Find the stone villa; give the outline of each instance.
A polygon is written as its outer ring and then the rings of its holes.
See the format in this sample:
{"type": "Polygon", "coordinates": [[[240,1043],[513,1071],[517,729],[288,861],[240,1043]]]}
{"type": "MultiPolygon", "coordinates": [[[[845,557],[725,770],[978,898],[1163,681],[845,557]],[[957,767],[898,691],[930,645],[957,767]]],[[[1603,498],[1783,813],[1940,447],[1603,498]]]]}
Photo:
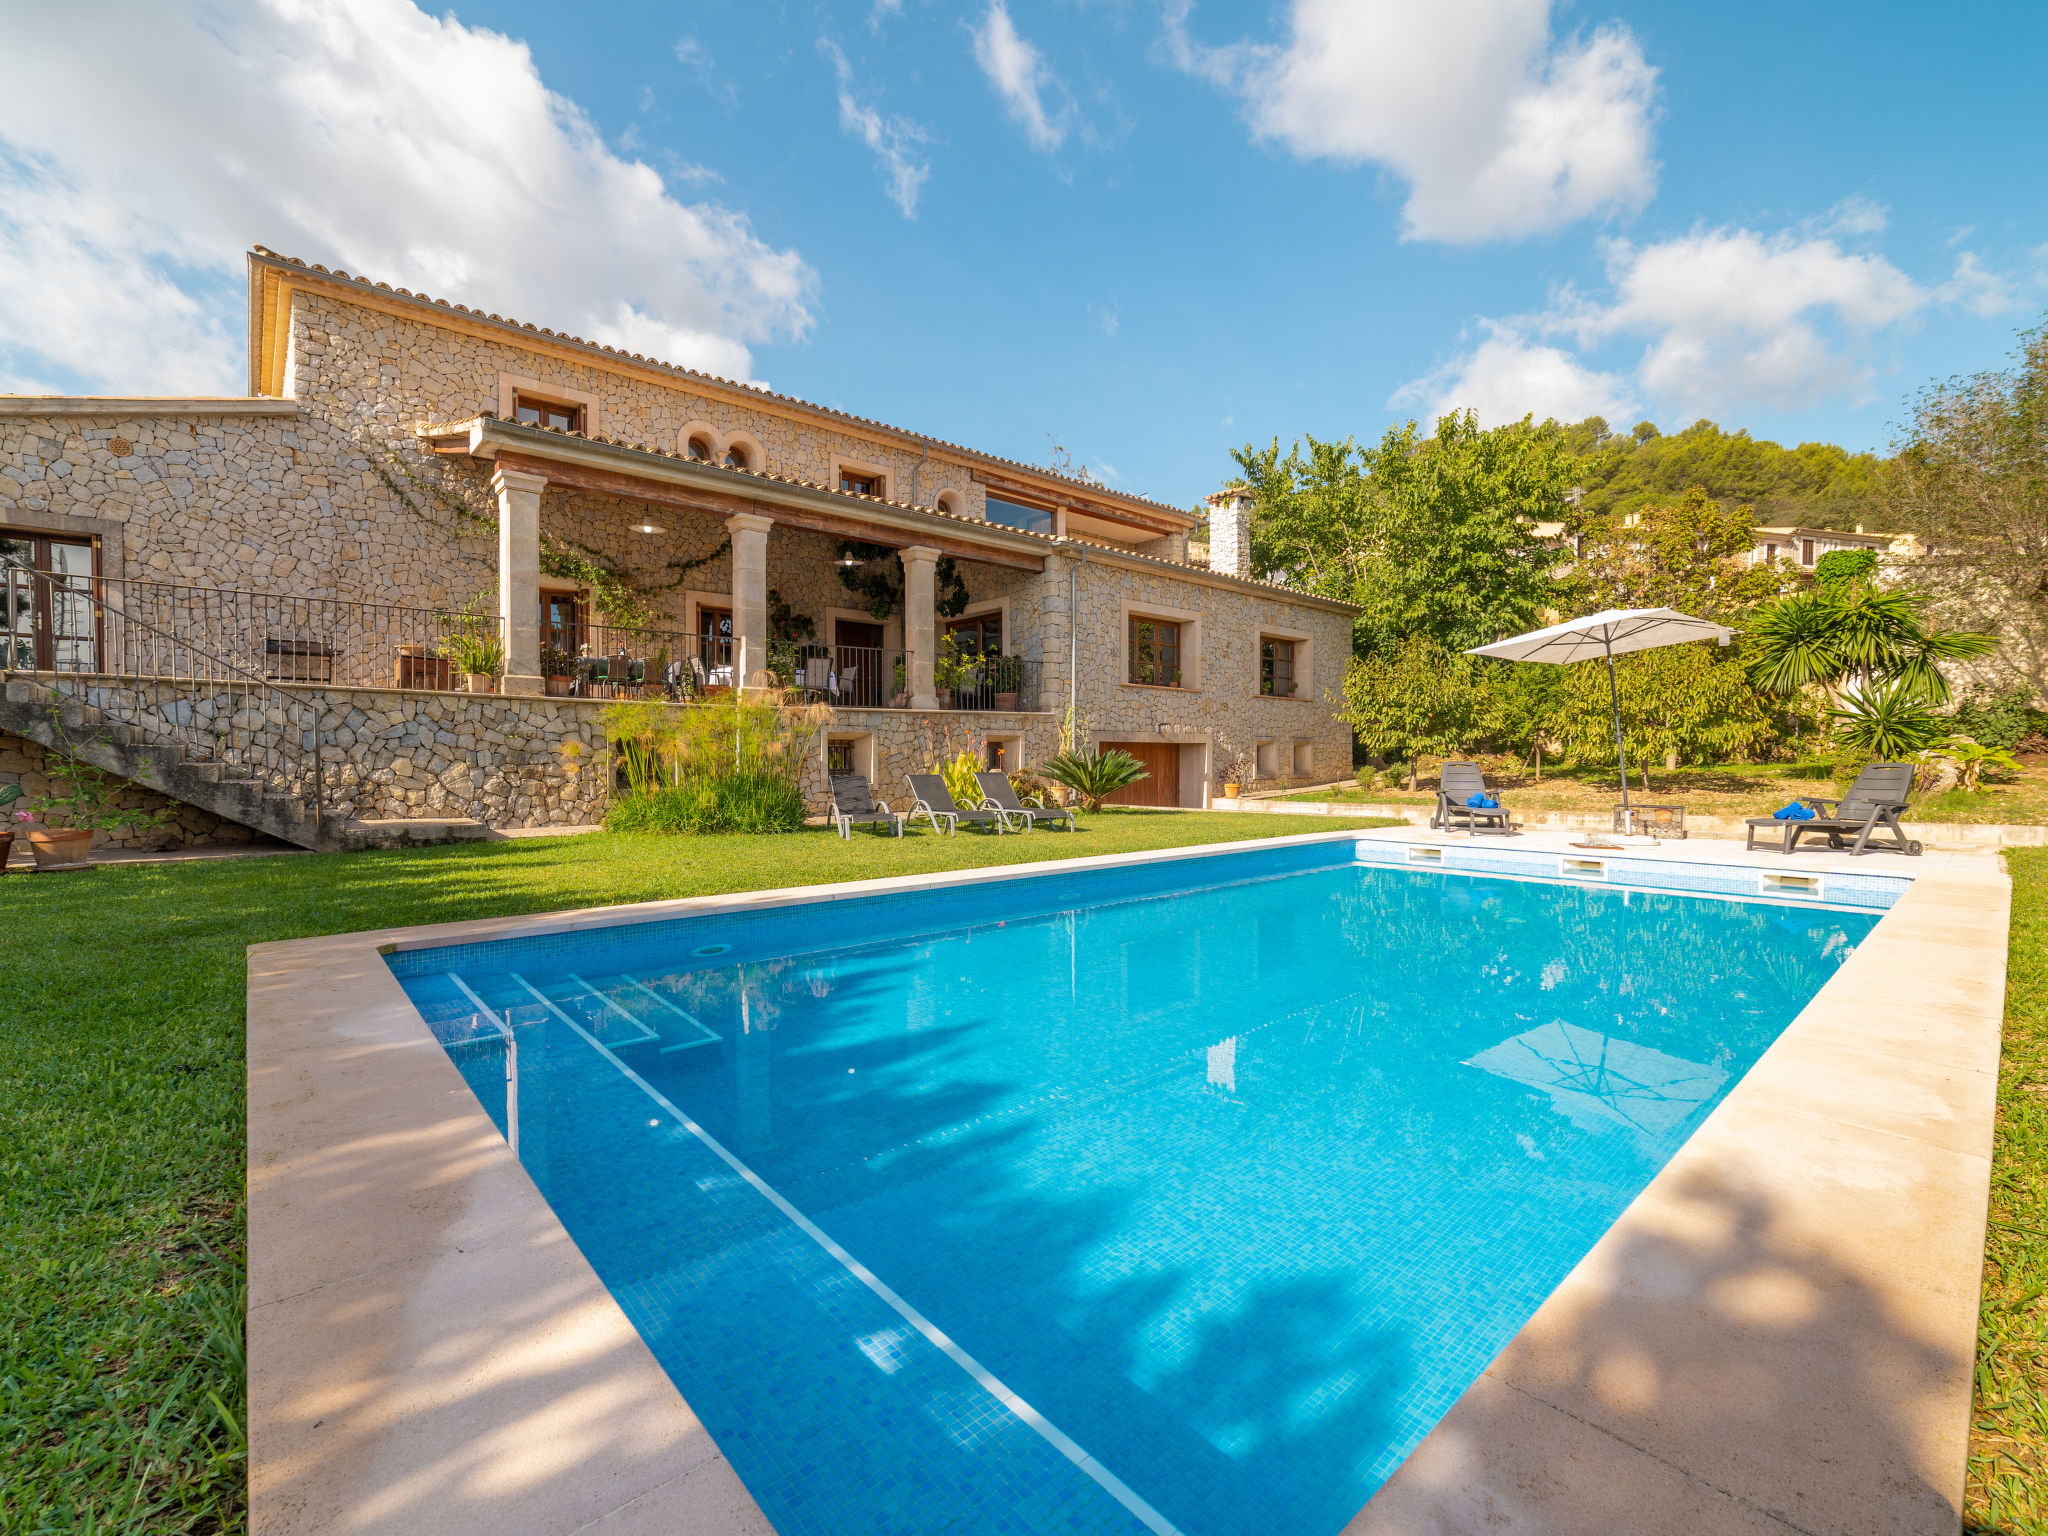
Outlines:
{"type": "Polygon", "coordinates": [[[46,576],[12,578],[0,776],[39,791],[45,741],[68,720],[93,760],[185,803],[174,838],[244,837],[251,826],[309,842],[308,827],[466,820],[504,828],[594,821],[610,790],[597,714],[619,695],[712,701],[735,685],[788,685],[833,708],[811,781],[819,799],[829,764],[866,771],[886,799],[941,751],[969,749],[1015,769],[1050,756],[1070,715],[1093,745],[1121,745],[1151,770],[1127,797],[1138,803],[1207,806],[1232,755],[1256,752],[1261,776],[1329,781],[1351,771],[1351,735],[1334,714],[1354,610],[1248,576],[1245,499],[1212,497],[1210,563],[1190,561],[1187,511],[802,401],[257,249],[249,255],[249,392],[247,398],[0,398],[0,547],[46,576]],[[451,633],[495,646],[470,693],[451,633]]]}

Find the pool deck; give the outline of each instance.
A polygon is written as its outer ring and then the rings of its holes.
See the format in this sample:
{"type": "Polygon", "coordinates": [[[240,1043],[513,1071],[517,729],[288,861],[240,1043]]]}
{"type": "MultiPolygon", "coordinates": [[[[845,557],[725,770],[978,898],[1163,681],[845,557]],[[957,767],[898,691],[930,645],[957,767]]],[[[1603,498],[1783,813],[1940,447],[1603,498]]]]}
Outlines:
{"type": "MultiPolygon", "coordinates": [[[[1351,1524],[1346,1534],[1484,1532],[1956,1532],[1959,1522],[2002,1007],[2009,886],[1995,856],[1931,851],[1923,857],[1743,854],[1739,844],[1690,840],[1641,850],[1661,859],[1915,875],[1913,887],[1351,1524]]],[[[249,950],[250,1495],[252,1531],[726,1535],[772,1529],[510,1152],[383,962],[381,946],[483,938],[1056,872],[1065,862],[265,944],[249,950]]],[[[1367,837],[1564,850],[1569,835],[1532,833],[1506,840],[1395,829],[1303,839],[1367,837]]]]}

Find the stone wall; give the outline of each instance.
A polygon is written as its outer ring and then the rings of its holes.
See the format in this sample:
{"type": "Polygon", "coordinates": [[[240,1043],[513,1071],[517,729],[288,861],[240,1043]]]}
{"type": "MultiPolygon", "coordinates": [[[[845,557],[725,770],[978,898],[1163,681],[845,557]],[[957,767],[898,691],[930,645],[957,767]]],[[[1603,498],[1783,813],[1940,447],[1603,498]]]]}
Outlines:
{"type": "MultiPolygon", "coordinates": [[[[130,829],[113,833],[100,832],[95,838],[95,847],[146,849],[247,842],[260,836],[252,830],[193,805],[180,803],[174,820],[166,826],[147,832],[130,829]]],[[[63,786],[53,785],[49,773],[51,753],[40,743],[0,731],[0,785],[20,784],[25,798],[0,811],[0,815],[9,815],[63,786]]],[[[128,783],[114,796],[114,805],[161,814],[171,802],[169,797],[142,784],[128,783]]],[[[58,813],[36,821],[53,826],[65,826],[69,819],[58,813]]]]}
{"type": "MultiPolygon", "coordinates": [[[[1230,749],[1253,750],[1261,742],[1310,744],[1310,778],[1334,781],[1351,773],[1351,732],[1333,713],[1341,704],[1342,674],[1351,654],[1350,616],[1314,608],[1275,591],[1271,596],[1090,561],[1080,567],[1078,585],[1080,627],[1078,704],[1094,740],[1178,741],[1207,747],[1211,779],[1230,749]],[[1129,608],[1194,615],[1199,628],[1200,670],[1198,685],[1172,688],[1129,684],[1125,620],[1129,608]],[[1310,670],[1291,699],[1259,694],[1260,635],[1273,630],[1309,636],[1310,670]]],[[[1061,555],[1039,581],[1042,605],[1053,617],[1052,627],[1064,641],[1069,560],[1061,555]]],[[[1049,650],[1044,701],[1055,710],[1065,708],[1069,658],[1057,644],[1049,650]]]]}
{"type": "Polygon", "coordinates": [[[856,760],[869,768],[874,797],[901,811],[911,804],[908,775],[927,771],[935,764],[967,750],[986,763],[986,745],[992,736],[1019,743],[1012,768],[1040,763],[1058,751],[1058,719],[1047,713],[976,711],[933,712],[840,709],[809,756],[804,779],[806,799],[814,813],[823,809],[829,794],[826,770],[828,740],[835,738],[866,738],[856,760]]]}

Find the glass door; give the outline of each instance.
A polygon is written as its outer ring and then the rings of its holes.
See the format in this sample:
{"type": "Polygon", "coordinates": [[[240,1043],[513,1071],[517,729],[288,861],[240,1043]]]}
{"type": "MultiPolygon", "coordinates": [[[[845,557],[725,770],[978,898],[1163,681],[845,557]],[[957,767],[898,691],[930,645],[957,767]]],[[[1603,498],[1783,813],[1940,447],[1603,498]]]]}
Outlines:
{"type": "Polygon", "coordinates": [[[12,670],[91,672],[100,670],[100,628],[97,607],[92,601],[97,549],[91,540],[37,534],[0,532],[0,554],[12,563],[50,574],[47,583],[14,568],[5,574],[5,663],[12,670]]]}

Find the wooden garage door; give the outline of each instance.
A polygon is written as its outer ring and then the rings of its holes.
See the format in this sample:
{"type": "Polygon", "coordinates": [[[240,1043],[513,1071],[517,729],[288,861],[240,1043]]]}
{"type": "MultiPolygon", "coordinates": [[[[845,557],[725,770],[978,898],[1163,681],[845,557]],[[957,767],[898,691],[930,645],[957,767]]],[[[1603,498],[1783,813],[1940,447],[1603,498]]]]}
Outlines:
{"type": "Polygon", "coordinates": [[[1132,756],[1146,769],[1148,777],[1108,797],[1105,803],[1158,806],[1179,806],[1180,802],[1179,766],[1181,747],[1176,743],[1120,742],[1106,741],[1099,745],[1100,751],[1121,750],[1132,756]]]}

